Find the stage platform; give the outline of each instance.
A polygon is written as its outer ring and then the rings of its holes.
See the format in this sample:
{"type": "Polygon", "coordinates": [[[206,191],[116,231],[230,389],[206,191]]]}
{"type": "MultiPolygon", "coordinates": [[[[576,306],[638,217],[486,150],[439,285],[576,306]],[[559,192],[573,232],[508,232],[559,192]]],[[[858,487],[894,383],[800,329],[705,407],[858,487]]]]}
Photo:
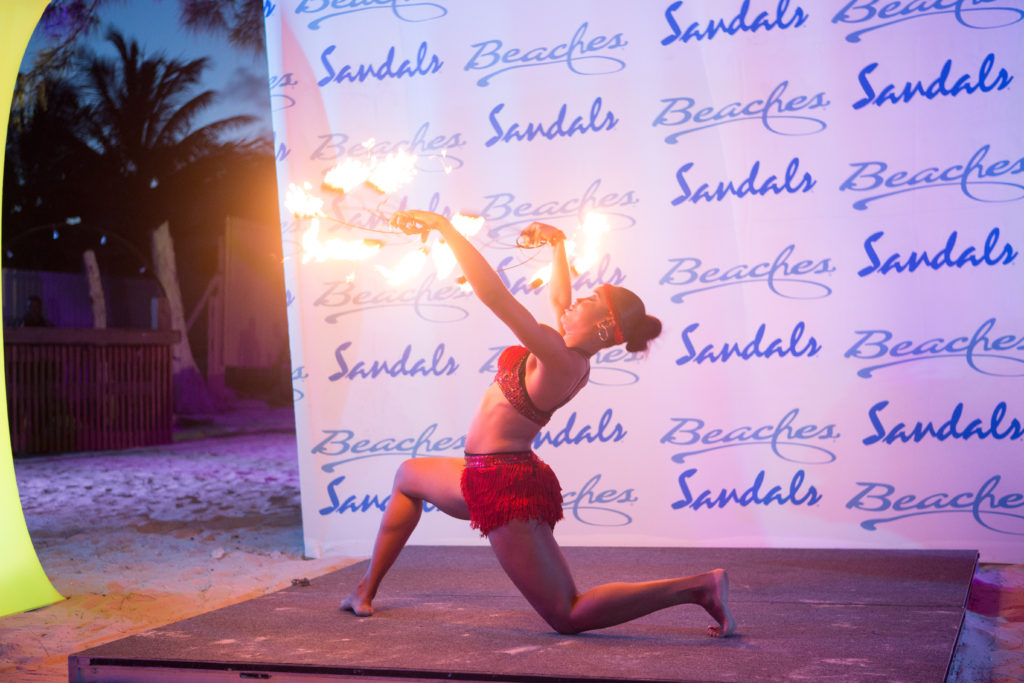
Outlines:
{"type": "Polygon", "coordinates": [[[730,607],[739,625],[736,637],[715,640],[704,635],[710,618],[696,605],[669,608],[625,625],[574,636],[555,634],[530,608],[501,570],[489,548],[409,546],[383,583],[372,618],[360,618],[336,608],[366,570],[364,562],[268,595],[70,655],[69,680],[77,682],[137,682],[401,680],[408,681],[759,681],[766,680],[893,681],[943,681],[954,652],[978,556],[975,551],[639,548],[564,548],[580,590],[609,581],[658,579],[725,567],[731,579],[730,607]]]}

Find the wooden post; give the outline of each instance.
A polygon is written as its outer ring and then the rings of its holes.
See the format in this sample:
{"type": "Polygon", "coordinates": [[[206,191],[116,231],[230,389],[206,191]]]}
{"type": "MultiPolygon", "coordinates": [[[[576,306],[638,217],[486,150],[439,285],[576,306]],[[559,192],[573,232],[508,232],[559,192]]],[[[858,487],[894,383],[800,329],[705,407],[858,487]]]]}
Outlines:
{"type": "Polygon", "coordinates": [[[173,242],[169,229],[169,224],[165,222],[152,233],[152,245],[154,268],[168,300],[172,329],[180,332],[180,339],[172,350],[172,372],[174,387],[174,408],[176,413],[193,414],[208,414],[214,411],[214,405],[202,376],[198,369],[190,348],[175,258],[173,242]]]}
{"type": "Polygon", "coordinates": [[[107,325],[107,313],[103,288],[97,260],[93,250],[87,250],[82,254],[88,283],[93,315],[93,329],[105,329],[107,325]]]}
{"type": "Polygon", "coordinates": [[[217,285],[213,290],[207,304],[208,321],[207,330],[208,347],[207,366],[207,384],[216,401],[226,399],[225,367],[224,356],[224,339],[225,335],[224,324],[225,319],[224,310],[224,285],[225,242],[222,236],[218,241],[218,271],[216,277],[217,285]]]}

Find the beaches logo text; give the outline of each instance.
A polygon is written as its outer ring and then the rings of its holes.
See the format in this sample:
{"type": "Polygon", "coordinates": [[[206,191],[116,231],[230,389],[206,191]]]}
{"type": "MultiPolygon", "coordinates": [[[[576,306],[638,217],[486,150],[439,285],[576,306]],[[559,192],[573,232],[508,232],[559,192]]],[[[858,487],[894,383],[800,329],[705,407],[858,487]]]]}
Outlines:
{"type": "Polygon", "coordinates": [[[400,151],[417,156],[417,169],[421,171],[449,171],[463,167],[463,160],[452,153],[467,144],[461,133],[439,134],[430,132],[430,121],[424,121],[412,135],[405,139],[391,140],[374,138],[372,146],[360,141],[354,142],[350,136],[344,133],[319,134],[320,143],[309,156],[311,161],[334,161],[350,158],[365,162],[372,158],[383,158],[390,154],[400,151]]]}
{"type": "Polygon", "coordinates": [[[614,229],[630,228],[636,221],[629,213],[623,213],[622,209],[635,206],[640,202],[636,190],[609,191],[602,188],[602,179],[596,178],[580,194],[567,197],[548,198],[541,201],[524,201],[513,192],[499,192],[483,196],[484,203],[478,212],[488,223],[488,237],[509,246],[513,245],[522,228],[535,221],[556,224],[561,221],[582,224],[589,212],[598,211],[605,215],[614,229]]]}
{"type": "Polygon", "coordinates": [[[626,62],[607,53],[621,50],[629,44],[620,32],[610,36],[599,34],[588,36],[589,24],[583,21],[568,41],[551,45],[537,45],[529,47],[507,47],[502,40],[492,39],[470,45],[476,49],[463,68],[466,72],[485,72],[477,81],[478,86],[485,87],[495,77],[513,70],[563,64],[572,73],[583,76],[602,75],[618,72],[626,68],[626,62]]]}
{"type": "Polygon", "coordinates": [[[864,34],[892,26],[902,25],[906,28],[906,22],[933,17],[951,16],[963,28],[986,30],[1010,26],[1024,20],[1024,10],[1013,6],[1006,0],[883,0],[849,0],[832,18],[831,23],[862,26],[846,35],[846,41],[853,43],[859,42],[864,34]]]}
{"type": "Polygon", "coordinates": [[[300,0],[295,9],[294,14],[313,18],[308,24],[309,30],[319,30],[325,22],[360,12],[376,10],[387,10],[397,19],[404,22],[417,23],[438,19],[447,15],[447,8],[442,3],[418,0],[300,0]]]}
{"type": "Polygon", "coordinates": [[[771,261],[764,261],[750,265],[745,263],[721,267],[707,267],[700,258],[691,257],[673,258],[667,259],[672,265],[659,281],[659,285],[675,288],[684,288],[669,297],[673,303],[683,303],[687,297],[729,286],[747,284],[761,284],[774,294],[786,299],[818,299],[828,297],[833,292],[830,287],[812,278],[816,275],[830,275],[836,270],[829,257],[816,260],[803,259],[794,261],[795,244],[785,246],[771,261]]]}
{"type": "Polygon", "coordinates": [[[1007,494],[1001,475],[995,474],[986,479],[980,486],[971,490],[956,492],[907,493],[905,489],[898,492],[896,485],[883,482],[856,482],[862,488],[846,504],[846,508],[875,514],[886,513],[860,522],[860,527],[873,532],[881,525],[897,522],[910,518],[933,515],[970,515],[979,526],[997,533],[1020,536],[1024,535],[1024,514],[1010,512],[1024,507],[1024,492],[1020,488],[1007,494]]]}
{"type": "Polygon", "coordinates": [[[825,130],[828,126],[823,119],[805,115],[815,110],[827,108],[830,103],[824,91],[809,96],[801,94],[786,96],[789,80],[783,80],[763,99],[756,98],[748,101],[734,101],[724,105],[700,104],[693,97],[671,97],[660,100],[665,105],[652,122],[653,127],[667,127],[677,129],[665,137],[666,144],[676,144],[681,136],[719,126],[746,121],[757,121],[771,133],[787,136],[800,136],[814,134],[825,130]]]}
{"type": "Polygon", "coordinates": [[[991,149],[987,143],[974,152],[966,162],[943,167],[931,166],[917,170],[902,170],[890,169],[890,165],[883,161],[866,161],[850,163],[855,171],[839,185],[840,192],[872,193],[853,202],[852,207],[858,210],[866,210],[869,203],[902,194],[921,190],[943,188],[957,188],[965,196],[975,201],[993,203],[1016,201],[1024,198],[1024,184],[1009,176],[1018,176],[1024,172],[1024,158],[987,160],[991,149]]]}
{"type": "Polygon", "coordinates": [[[876,371],[916,362],[935,360],[964,359],[971,369],[982,374],[995,377],[1024,377],[1024,358],[1007,352],[1024,352],[1024,334],[1003,334],[997,337],[991,334],[997,323],[997,318],[990,318],[969,334],[950,337],[934,337],[923,340],[903,339],[894,342],[895,335],[891,330],[879,329],[854,331],[858,338],[844,353],[845,358],[875,361],[875,363],[857,371],[857,375],[869,379],[876,371]]]}
{"type": "Polygon", "coordinates": [[[273,104],[272,111],[277,111],[293,107],[296,103],[295,98],[279,90],[287,88],[294,88],[299,84],[293,73],[286,73],[278,75],[269,75],[269,83],[270,97],[273,104]]]}
{"type": "Polygon", "coordinates": [[[682,463],[694,456],[728,449],[753,446],[769,449],[779,459],[789,462],[803,464],[827,464],[836,460],[835,453],[819,444],[823,441],[834,441],[841,437],[835,424],[820,425],[800,422],[800,409],[792,408],[774,423],[720,427],[711,427],[702,419],[694,417],[671,418],[672,426],[661,438],[660,443],[688,447],[671,457],[673,462],[682,463]]]}
{"type": "Polygon", "coordinates": [[[469,316],[468,311],[456,302],[474,296],[454,284],[439,284],[435,276],[431,273],[415,287],[399,290],[392,288],[377,290],[361,288],[357,281],[329,281],[323,283],[324,290],[313,303],[314,307],[321,307],[329,309],[341,309],[325,314],[325,322],[335,324],[344,316],[365,311],[398,308],[411,308],[419,318],[431,322],[456,322],[469,316]]]}

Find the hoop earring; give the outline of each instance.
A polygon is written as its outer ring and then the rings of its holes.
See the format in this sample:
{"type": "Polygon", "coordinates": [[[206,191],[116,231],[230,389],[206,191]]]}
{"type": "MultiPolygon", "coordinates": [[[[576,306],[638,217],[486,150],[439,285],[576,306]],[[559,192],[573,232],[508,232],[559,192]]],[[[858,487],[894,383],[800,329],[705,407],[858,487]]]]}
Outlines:
{"type": "Polygon", "coordinates": [[[609,320],[604,320],[596,325],[598,338],[601,342],[606,343],[612,338],[612,329],[614,325],[614,322],[609,320]]]}

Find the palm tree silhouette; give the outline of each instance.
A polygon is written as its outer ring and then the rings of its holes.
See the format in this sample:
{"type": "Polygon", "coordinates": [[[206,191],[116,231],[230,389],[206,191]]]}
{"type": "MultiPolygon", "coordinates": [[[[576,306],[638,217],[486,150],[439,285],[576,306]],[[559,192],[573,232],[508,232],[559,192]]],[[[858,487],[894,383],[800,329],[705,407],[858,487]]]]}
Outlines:
{"type": "MultiPolygon", "coordinates": [[[[47,97],[32,107],[20,130],[12,130],[4,205],[5,219],[4,239],[6,266],[78,271],[83,248],[94,248],[98,235],[114,232],[133,247],[133,254],[149,254],[151,231],[167,220],[187,259],[202,259],[200,252],[211,249],[210,236],[228,214],[247,215],[239,200],[246,188],[238,185],[260,182],[260,195],[272,196],[272,170],[272,158],[267,140],[227,139],[228,134],[254,121],[255,117],[237,115],[197,125],[218,96],[215,91],[198,89],[209,59],[178,60],[144,53],[137,42],[112,29],[105,37],[115,50],[111,57],[85,52],[76,62],[77,69],[64,79],[52,77],[41,93],[47,97]],[[61,229],[58,247],[39,226],[58,225],[70,217],[78,217],[90,230],[61,229]],[[255,168],[261,180],[252,180],[255,168]]],[[[108,242],[109,258],[99,257],[108,270],[127,274],[139,271],[138,259],[108,242]]]]}
{"type": "MultiPolygon", "coordinates": [[[[158,222],[172,217],[177,206],[200,185],[216,175],[220,163],[233,154],[244,153],[253,146],[249,141],[222,141],[222,135],[252,122],[255,117],[236,115],[195,127],[196,120],[216,99],[216,91],[207,90],[194,94],[209,58],[181,61],[159,56],[145,56],[136,41],[128,42],[120,32],[112,30],[105,36],[117,51],[115,59],[91,54],[85,62],[82,81],[87,101],[83,140],[93,152],[96,172],[112,184],[101,196],[131,198],[133,218],[150,229],[158,222]]],[[[106,200],[97,209],[110,205],[106,200]]]]}

